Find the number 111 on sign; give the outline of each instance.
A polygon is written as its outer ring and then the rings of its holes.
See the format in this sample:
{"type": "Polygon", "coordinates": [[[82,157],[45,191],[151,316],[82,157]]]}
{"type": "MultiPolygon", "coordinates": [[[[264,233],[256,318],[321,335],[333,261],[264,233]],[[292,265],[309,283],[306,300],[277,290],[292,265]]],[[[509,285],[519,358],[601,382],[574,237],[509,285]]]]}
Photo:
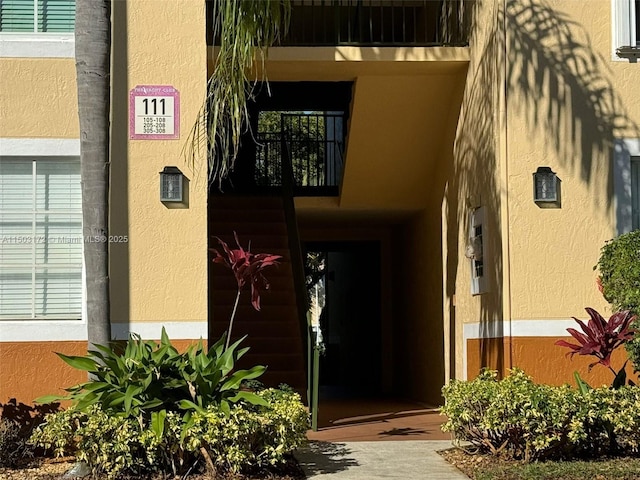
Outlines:
{"type": "Polygon", "coordinates": [[[169,85],[137,85],[129,93],[129,138],[136,140],[170,140],[179,138],[180,122],[180,98],[178,90],[169,85]]]}
{"type": "Polygon", "coordinates": [[[141,101],[144,105],[144,115],[160,115],[164,116],[166,111],[165,104],[170,97],[163,98],[145,98],[141,101]],[[148,106],[151,105],[151,108],[148,106]]]}
{"type": "Polygon", "coordinates": [[[150,135],[174,135],[174,98],[170,96],[137,96],[135,99],[135,134],[150,135]]]}

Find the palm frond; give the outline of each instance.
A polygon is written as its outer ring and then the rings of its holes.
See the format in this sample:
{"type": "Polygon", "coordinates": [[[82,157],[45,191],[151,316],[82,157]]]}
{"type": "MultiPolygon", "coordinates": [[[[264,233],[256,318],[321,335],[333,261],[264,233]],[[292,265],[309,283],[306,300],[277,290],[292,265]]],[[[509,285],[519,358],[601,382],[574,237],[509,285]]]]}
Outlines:
{"type": "Polygon", "coordinates": [[[206,98],[185,145],[185,153],[195,167],[197,157],[206,149],[208,160],[208,178],[210,183],[225,179],[233,167],[239,151],[241,137],[248,124],[247,102],[253,97],[254,85],[260,80],[266,80],[265,66],[268,50],[287,30],[290,18],[290,0],[265,1],[243,0],[214,0],[212,8],[212,21],[214,37],[220,39],[214,71],[208,82],[206,98]]]}

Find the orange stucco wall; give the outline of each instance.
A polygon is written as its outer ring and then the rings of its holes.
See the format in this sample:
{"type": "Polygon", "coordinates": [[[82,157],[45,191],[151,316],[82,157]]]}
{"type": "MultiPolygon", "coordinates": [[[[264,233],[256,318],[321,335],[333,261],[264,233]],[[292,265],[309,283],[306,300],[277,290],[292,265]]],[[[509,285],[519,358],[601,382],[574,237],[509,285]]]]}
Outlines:
{"type": "MultiPolygon", "coordinates": [[[[467,378],[471,379],[477,376],[482,366],[497,370],[503,373],[512,365],[523,370],[537,382],[556,385],[567,383],[575,385],[574,374],[576,370],[586,382],[593,386],[610,385],[613,379],[613,375],[611,371],[600,365],[595,365],[590,373],[588,366],[595,361],[595,357],[574,355],[572,358],[567,356],[568,349],[553,345],[558,340],[563,339],[570,342],[574,339],[567,337],[515,337],[513,338],[471,339],[467,340],[467,378]]],[[[619,348],[612,357],[612,367],[617,370],[621,367],[626,359],[624,348],[619,348]]],[[[632,369],[628,365],[626,373],[636,380],[631,373],[632,369]]]]}
{"type": "Polygon", "coordinates": [[[69,355],[82,355],[86,353],[87,343],[79,341],[62,341],[60,342],[9,342],[0,344],[0,403],[4,404],[14,398],[19,402],[31,404],[33,399],[43,395],[64,393],[63,388],[86,381],[86,373],[72,368],[66,364],[56,356],[55,351],[69,355]]]}

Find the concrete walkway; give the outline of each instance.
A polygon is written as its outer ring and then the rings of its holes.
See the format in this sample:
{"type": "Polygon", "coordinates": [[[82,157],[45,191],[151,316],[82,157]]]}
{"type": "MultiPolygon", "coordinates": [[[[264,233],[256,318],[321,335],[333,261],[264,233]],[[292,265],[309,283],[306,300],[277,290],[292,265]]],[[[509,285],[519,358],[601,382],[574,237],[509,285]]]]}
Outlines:
{"type": "Polygon", "coordinates": [[[294,454],[309,479],[336,480],[369,480],[388,479],[411,480],[468,480],[467,476],[445,461],[436,451],[451,448],[451,441],[424,440],[399,441],[351,442],[338,443],[311,441],[308,447],[294,454]]]}

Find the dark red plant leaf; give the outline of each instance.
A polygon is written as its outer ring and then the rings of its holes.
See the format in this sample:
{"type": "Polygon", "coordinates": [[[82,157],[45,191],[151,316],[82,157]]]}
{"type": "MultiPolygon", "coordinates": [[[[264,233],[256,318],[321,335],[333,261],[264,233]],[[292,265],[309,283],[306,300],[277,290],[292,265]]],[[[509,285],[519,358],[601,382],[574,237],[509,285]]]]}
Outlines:
{"type": "Polygon", "coordinates": [[[628,311],[615,313],[607,322],[595,309],[585,308],[590,318],[588,324],[574,317],[575,321],[579,324],[584,333],[568,327],[567,332],[579,343],[575,344],[562,340],[556,341],[556,345],[572,349],[567,355],[573,356],[574,354],[595,356],[599,360],[589,366],[589,371],[595,364],[599,363],[606,367],[610,366],[611,355],[615,349],[622,345],[634,335],[635,331],[629,326],[635,317],[628,311]]]}
{"type": "Polygon", "coordinates": [[[239,291],[248,283],[251,285],[251,301],[252,305],[256,310],[260,311],[260,291],[269,289],[269,284],[261,272],[266,268],[272,266],[277,266],[282,258],[280,255],[276,255],[263,253],[253,255],[250,251],[250,243],[246,252],[241,245],[237,234],[234,230],[234,237],[238,249],[232,249],[222,240],[218,237],[214,237],[222,247],[223,253],[213,247],[211,250],[216,255],[212,262],[225,265],[232,270],[236,279],[239,291]]]}
{"type": "Polygon", "coordinates": [[[589,331],[579,320],[575,319],[577,321],[583,325],[583,329],[588,334],[584,334],[572,328],[567,328],[567,331],[582,345],[584,345],[590,342],[591,338],[592,337],[588,336],[589,331]]]}
{"type": "Polygon", "coordinates": [[[607,322],[598,312],[591,308],[587,307],[586,310],[590,317],[588,325],[592,333],[591,336],[595,339],[599,341],[606,337],[607,322]]]}
{"type": "Polygon", "coordinates": [[[569,352],[565,355],[569,356],[572,356],[577,353],[581,348],[580,346],[569,343],[563,340],[559,340],[555,342],[555,345],[569,348],[573,350],[569,352]]]}

